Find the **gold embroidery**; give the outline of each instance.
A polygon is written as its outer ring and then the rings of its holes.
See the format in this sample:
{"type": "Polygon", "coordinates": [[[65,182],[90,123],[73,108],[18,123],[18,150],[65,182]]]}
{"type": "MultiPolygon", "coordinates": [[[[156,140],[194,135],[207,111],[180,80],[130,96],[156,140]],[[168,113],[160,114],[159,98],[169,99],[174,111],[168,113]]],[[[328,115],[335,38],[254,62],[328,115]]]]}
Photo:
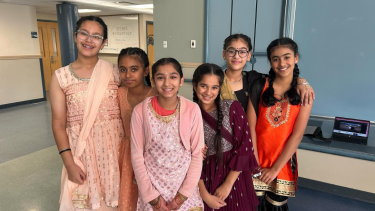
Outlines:
{"type": "Polygon", "coordinates": [[[260,197],[260,196],[264,196],[265,195],[265,191],[255,191],[256,193],[256,195],[260,197]]]}
{"type": "Polygon", "coordinates": [[[280,202],[275,201],[270,198],[269,196],[265,195],[265,199],[270,203],[275,206],[281,206],[287,203],[287,200],[280,202]]]}
{"type": "Polygon", "coordinates": [[[162,116],[157,113],[153,108],[152,106],[151,99],[150,102],[148,104],[152,113],[153,113],[155,117],[161,120],[162,122],[167,124],[170,123],[179,112],[180,108],[180,101],[178,98],[178,104],[176,109],[174,113],[170,115],[166,116],[162,116]]]}
{"type": "Polygon", "coordinates": [[[276,103],[276,104],[272,106],[267,108],[266,117],[268,121],[271,125],[274,128],[278,127],[287,122],[289,117],[290,110],[290,106],[289,99],[287,98],[283,98],[281,101],[277,102],[276,103]]]}
{"type": "Polygon", "coordinates": [[[203,211],[203,208],[201,207],[197,207],[193,208],[188,210],[189,211],[203,211]]]}
{"type": "Polygon", "coordinates": [[[283,180],[277,179],[268,184],[268,185],[257,178],[253,178],[254,189],[256,190],[263,191],[269,191],[274,193],[278,195],[290,197],[295,197],[295,183],[292,181],[283,180]]]}

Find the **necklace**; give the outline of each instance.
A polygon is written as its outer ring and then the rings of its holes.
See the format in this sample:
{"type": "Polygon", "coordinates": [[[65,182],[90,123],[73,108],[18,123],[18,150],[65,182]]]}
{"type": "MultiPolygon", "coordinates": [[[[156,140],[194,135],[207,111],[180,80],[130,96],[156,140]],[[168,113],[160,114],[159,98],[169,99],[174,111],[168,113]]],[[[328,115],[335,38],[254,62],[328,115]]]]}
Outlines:
{"type": "Polygon", "coordinates": [[[230,84],[236,84],[240,82],[241,80],[242,82],[242,76],[238,81],[234,82],[230,82],[230,84]]]}

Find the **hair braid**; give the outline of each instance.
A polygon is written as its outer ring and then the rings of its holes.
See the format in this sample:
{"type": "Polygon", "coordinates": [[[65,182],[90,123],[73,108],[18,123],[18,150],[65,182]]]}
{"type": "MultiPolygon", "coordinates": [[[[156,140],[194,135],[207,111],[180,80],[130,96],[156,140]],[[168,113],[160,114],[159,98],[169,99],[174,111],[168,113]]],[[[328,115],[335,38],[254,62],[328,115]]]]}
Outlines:
{"type": "Polygon", "coordinates": [[[217,132],[215,138],[215,145],[216,157],[218,161],[218,163],[222,163],[223,157],[222,137],[221,132],[222,124],[224,116],[220,105],[220,90],[219,93],[215,100],[215,102],[217,109],[217,119],[218,117],[217,126],[218,124],[217,132]]]}
{"type": "Polygon", "coordinates": [[[265,91],[262,96],[262,100],[263,106],[268,107],[266,106],[271,106],[275,105],[276,102],[279,101],[274,95],[274,91],[273,84],[275,77],[275,73],[273,69],[271,68],[270,68],[268,81],[269,83],[268,87],[265,91]]]}
{"type": "Polygon", "coordinates": [[[296,63],[293,72],[293,78],[292,82],[291,87],[286,93],[289,98],[290,103],[293,105],[298,105],[300,103],[301,99],[300,95],[297,92],[297,88],[296,90],[297,85],[297,81],[299,76],[299,69],[297,64],[296,63]]]}

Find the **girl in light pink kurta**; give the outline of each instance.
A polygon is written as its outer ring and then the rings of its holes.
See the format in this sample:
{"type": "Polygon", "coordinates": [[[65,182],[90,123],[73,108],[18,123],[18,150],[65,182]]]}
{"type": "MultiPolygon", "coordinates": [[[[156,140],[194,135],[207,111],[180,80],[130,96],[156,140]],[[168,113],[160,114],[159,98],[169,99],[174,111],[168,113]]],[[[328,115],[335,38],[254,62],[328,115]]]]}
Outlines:
{"type": "Polygon", "coordinates": [[[142,211],[176,210],[191,211],[198,211],[203,210],[203,202],[199,194],[198,187],[202,165],[202,155],[201,150],[203,147],[203,126],[201,114],[198,105],[186,99],[181,96],[177,96],[178,89],[183,83],[183,78],[181,65],[174,59],[170,58],[160,60],[153,65],[152,69],[152,78],[159,95],[155,97],[148,98],[134,108],[131,120],[131,155],[135,176],[139,189],[139,194],[137,210],[142,211]]]}

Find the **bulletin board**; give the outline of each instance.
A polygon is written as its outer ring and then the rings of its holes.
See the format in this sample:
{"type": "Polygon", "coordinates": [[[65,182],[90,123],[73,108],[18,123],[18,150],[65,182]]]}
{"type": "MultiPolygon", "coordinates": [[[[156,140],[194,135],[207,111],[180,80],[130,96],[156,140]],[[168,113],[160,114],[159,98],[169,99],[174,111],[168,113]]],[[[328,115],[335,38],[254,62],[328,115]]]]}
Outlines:
{"type": "Polygon", "coordinates": [[[124,15],[120,16],[109,16],[101,17],[107,25],[108,31],[108,38],[107,43],[101,52],[101,53],[118,54],[120,53],[121,49],[129,47],[139,47],[138,19],[138,15],[124,15]]]}

